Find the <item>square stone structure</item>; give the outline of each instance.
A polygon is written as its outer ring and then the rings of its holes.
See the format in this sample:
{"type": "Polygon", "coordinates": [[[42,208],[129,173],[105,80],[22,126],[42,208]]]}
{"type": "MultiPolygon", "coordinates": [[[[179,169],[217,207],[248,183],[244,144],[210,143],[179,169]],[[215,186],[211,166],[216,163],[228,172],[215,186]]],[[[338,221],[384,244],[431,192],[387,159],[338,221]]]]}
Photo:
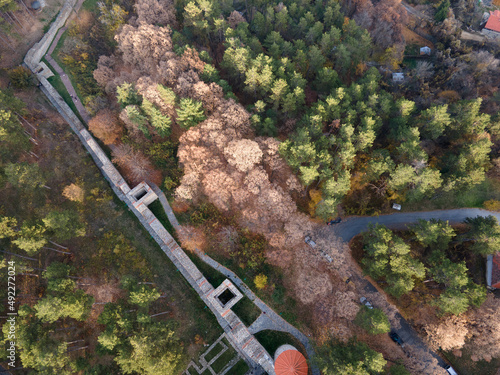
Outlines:
{"type": "Polygon", "coordinates": [[[214,306],[222,313],[232,308],[243,296],[242,294],[235,286],[230,280],[226,279],[210,294],[209,298],[214,306]],[[223,306],[222,302],[218,298],[227,290],[228,290],[235,296],[223,306]]]}
{"type": "Polygon", "coordinates": [[[423,46],[425,47],[420,48],[420,55],[431,55],[431,48],[427,46],[423,46]]]}
{"type": "Polygon", "coordinates": [[[151,203],[159,197],[156,194],[146,182],[142,182],[127,193],[127,196],[137,210],[142,213],[141,207],[146,207],[151,203]]]}
{"type": "Polygon", "coordinates": [[[393,82],[403,82],[404,80],[404,73],[392,73],[392,78],[393,82]]]}

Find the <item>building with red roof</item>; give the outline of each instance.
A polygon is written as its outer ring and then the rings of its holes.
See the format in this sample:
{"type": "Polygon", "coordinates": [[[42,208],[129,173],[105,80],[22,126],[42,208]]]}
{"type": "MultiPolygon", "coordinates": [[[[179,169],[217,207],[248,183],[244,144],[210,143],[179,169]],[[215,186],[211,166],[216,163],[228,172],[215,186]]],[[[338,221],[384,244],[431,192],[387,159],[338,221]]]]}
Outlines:
{"type": "Polygon", "coordinates": [[[494,255],[490,255],[487,257],[486,278],[488,287],[493,288],[500,289],[500,252],[494,255]]]}
{"type": "Polygon", "coordinates": [[[276,350],[275,355],[275,375],[308,375],[308,366],[305,357],[294,347],[290,345],[282,345],[276,350]]]}
{"type": "Polygon", "coordinates": [[[496,38],[500,37],[500,10],[496,10],[494,11],[490,11],[490,15],[486,24],[483,30],[481,31],[487,36],[488,36],[496,38]]]}

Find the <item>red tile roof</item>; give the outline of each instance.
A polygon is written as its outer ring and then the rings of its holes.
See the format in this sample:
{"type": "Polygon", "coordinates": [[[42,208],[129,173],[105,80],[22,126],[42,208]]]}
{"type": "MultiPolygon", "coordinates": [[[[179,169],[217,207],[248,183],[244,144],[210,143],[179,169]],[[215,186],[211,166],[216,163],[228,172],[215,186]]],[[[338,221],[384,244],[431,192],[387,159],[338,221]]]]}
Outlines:
{"type": "Polygon", "coordinates": [[[276,375],[308,375],[308,368],[305,357],[301,353],[296,350],[286,350],[277,357],[275,363],[275,371],[276,375]]]}
{"type": "Polygon", "coordinates": [[[485,26],[485,28],[493,31],[500,32],[500,10],[496,10],[494,11],[490,11],[490,16],[485,26]]]}
{"type": "Polygon", "coordinates": [[[494,288],[500,289],[500,253],[498,253],[493,256],[492,273],[491,286],[494,288]]]}

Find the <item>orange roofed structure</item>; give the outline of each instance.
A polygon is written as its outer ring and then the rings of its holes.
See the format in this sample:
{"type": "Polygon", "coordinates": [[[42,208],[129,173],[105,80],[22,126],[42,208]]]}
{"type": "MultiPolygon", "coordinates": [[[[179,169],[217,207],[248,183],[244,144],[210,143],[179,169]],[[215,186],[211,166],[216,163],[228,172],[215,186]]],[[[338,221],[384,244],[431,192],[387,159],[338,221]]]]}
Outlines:
{"type": "Polygon", "coordinates": [[[306,360],[304,356],[294,347],[290,345],[281,345],[277,350],[275,354],[275,371],[276,375],[308,375],[308,368],[306,360]]]}
{"type": "Polygon", "coordinates": [[[483,30],[483,33],[486,32],[489,34],[493,34],[490,36],[496,36],[494,37],[500,36],[500,10],[496,10],[494,11],[490,11],[490,15],[486,24],[483,30]]]}

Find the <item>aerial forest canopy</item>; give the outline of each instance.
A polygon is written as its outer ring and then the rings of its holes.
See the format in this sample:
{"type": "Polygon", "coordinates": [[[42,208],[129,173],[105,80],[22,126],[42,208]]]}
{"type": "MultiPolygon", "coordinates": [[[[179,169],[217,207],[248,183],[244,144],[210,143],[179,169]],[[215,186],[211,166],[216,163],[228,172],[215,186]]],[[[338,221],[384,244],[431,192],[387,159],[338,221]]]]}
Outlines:
{"type": "MultiPolygon", "coordinates": [[[[395,200],[417,202],[444,192],[466,191],[483,182],[491,163],[492,136],[498,132],[498,119],[482,112],[483,100],[469,90],[461,90],[445,77],[449,72],[437,73],[429,63],[420,63],[409,73],[410,83],[404,88],[391,85],[389,75],[380,73],[400,67],[404,48],[400,32],[406,13],[397,2],[385,0],[375,4],[328,1],[276,2],[251,1],[240,3],[198,0],[194,1],[140,0],[133,8],[137,14],[122,17],[120,27],[109,21],[109,9],[102,5],[100,18],[109,35],[115,32],[116,50],[114,54],[100,57],[93,75],[106,94],[116,97],[121,109],[119,117],[125,125],[129,139],[138,146],[148,140],[162,141],[178,126],[187,131],[179,140],[179,162],[185,172],[176,191],[177,198],[195,202],[202,194],[223,211],[255,206],[249,179],[261,178],[271,184],[265,188],[260,181],[253,195],[268,191],[273,192],[273,206],[289,205],[288,213],[294,211],[291,199],[309,198],[309,213],[324,218],[335,216],[341,203],[347,213],[362,214],[378,212],[395,200]],[[285,160],[289,167],[282,166],[279,156],[285,160]],[[290,174],[290,170],[299,178],[300,184],[290,174]]],[[[120,130],[91,124],[91,130],[107,144],[118,139],[120,130]]],[[[498,61],[494,61],[474,77],[479,83],[498,61]]],[[[115,160],[122,163],[133,151],[120,148],[115,160]]],[[[248,212],[244,221],[255,229],[259,226],[248,212]]],[[[477,55],[467,54],[472,66],[477,55]]],[[[290,220],[279,213],[283,224],[290,220]]],[[[138,180],[144,175],[131,172],[138,180]]],[[[438,51],[438,58],[445,59],[443,53],[438,51]]]]}
{"type": "MultiPolygon", "coordinates": [[[[318,364],[325,373],[379,374],[387,364],[382,354],[354,341],[329,341],[329,335],[347,339],[351,331],[372,335],[387,334],[395,316],[382,311],[379,301],[361,307],[349,281],[353,275],[351,251],[330,226],[319,224],[340,215],[370,215],[387,212],[395,201],[412,211],[424,203],[433,208],[449,208],[462,198],[489,189],[500,175],[499,141],[500,77],[498,48],[486,43],[475,49],[460,40],[457,20],[467,18],[465,0],[455,16],[448,0],[437,5],[427,41],[434,40],[431,56],[416,56],[419,50],[405,41],[410,17],[399,0],[108,0],[88,2],[70,23],[51,54],[63,67],[91,118],[87,125],[131,187],[143,181],[159,185],[172,200],[183,229],[174,233],[185,250],[208,249],[261,294],[286,320],[312,332],[320,350],[318,364]],[[394,82],[391,73],[404,72],[403,83],[394,82]]],[[[24,285],[32,290],[19,309],[21,364],[41,373],[128,374],[178,373],[187,366],[188,357],[221,334],[207,309],[199,308],[198,296],[150,240],[112,197],[108,186],[67,126],[40,103],[26,105],[10,91],[0,90],[0,188],[4,201],[0,208],[0,241],[3,253],[16,257],[18,272],[35,279],[24,285]],[[88,346],[96,350],[91,358],[78,356],[88,346]]],[[[360,262],[366,272],[396,299],[413,297],[431,281],[444,292],[426,297],[429,306],[446,315],[445,324],[423,325],[433,347],[448,350],[460,347],[472,336],[475,357],[487,360],[499,356],[498,303],[486,293],[483,280],[472,276],[468,262],[499,250],[500,230],[494,217],[467,219],[460,231],[444,222],[420,221],[405,233],[394,233],[381,226],[371,227],[362,238],[360,262]],[[455,255],[464,242],[472,255],[463,259],[455,255]],[[475,317],[469,326],[462,320],[465,314],[475,317]]],[[[8,71],[13,88],[36,91],[32,74],[23,67],[8,71]]],[[[7,33],[13,26],[5,21],[18,5],[17,1],[1,0],[0,32],[7,33]]],[[[419,374],[438,363],[424,363],[406,347],[405,366],[419,374]]],[[[492,208],[499,209],[497,185],[492,196],[459,206],[477,206],[489,199],[492,208]]],[[[59,75],[48,81],[63,94],[59,75]]],[[[389,373],[407,373],[395,361],[389,373]]],[[[153,213],[171,230],[162,210],[153,213]]],[[[70,105],[76,104],[76,97],[66,98],[70,105]]]]}

